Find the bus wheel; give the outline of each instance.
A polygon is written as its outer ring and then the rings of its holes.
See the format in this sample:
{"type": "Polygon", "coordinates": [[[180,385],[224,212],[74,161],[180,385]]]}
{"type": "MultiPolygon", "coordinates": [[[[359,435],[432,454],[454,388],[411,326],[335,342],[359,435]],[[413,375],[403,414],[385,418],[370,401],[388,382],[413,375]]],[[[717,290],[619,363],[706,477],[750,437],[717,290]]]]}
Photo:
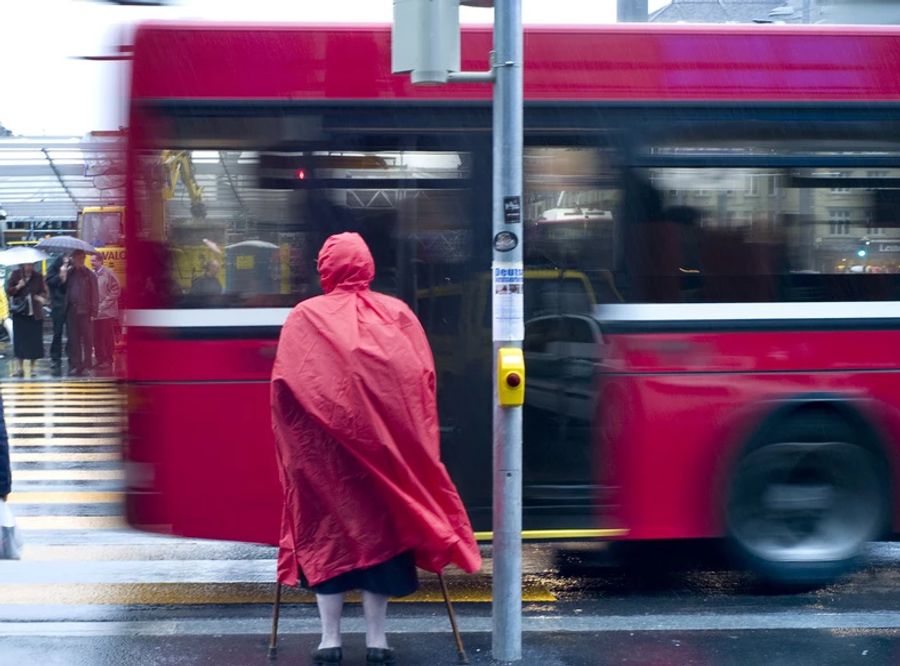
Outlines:
{"type": "Polygon", "coordinates": [[[806,419],[798,418],[786,423],[766,442],[751,449],[740,461],[736,470],[727,506],[727,528],[730,541],[740,560],[767,581],[780,585],[824,585],[857,566],[868,542],[883,534],[888,508],[886,485],[876,455],[864,445],[846,422],[830,416],[819,414],[806,419]]]}

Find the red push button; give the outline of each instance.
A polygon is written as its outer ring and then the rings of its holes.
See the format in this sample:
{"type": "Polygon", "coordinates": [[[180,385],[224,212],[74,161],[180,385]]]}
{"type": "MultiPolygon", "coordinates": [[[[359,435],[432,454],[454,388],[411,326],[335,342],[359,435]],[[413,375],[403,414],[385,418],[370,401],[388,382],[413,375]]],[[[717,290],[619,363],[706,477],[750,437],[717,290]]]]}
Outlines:
{"type": "Polygon", "coordinates": [[[515,372],[510,372],[506,378],[506,382],[509,387],[513,388],[517,388],[521,383],[521,375],[515,372]]]}

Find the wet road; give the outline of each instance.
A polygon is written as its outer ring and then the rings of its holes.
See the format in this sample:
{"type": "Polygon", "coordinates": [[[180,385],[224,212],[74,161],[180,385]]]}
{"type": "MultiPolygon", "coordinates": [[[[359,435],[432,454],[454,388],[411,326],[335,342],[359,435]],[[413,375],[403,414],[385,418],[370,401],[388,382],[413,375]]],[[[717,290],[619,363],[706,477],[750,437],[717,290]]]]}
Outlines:
{"type": "MultiPolygon", "coordinates": [[[[162,537],[129,530],[122,520],[123,467],[119,451],[123,397],[113,382],[69,381],[5,382],[0,385],[11,442],[14,483],[11,501],[26,541],[23,561],[0,561],[0,663],[83,664],[146,663],[248,663],[264,661],[274,587],[274,548],[162,537]]],[[[827,588],[786,593],[767,589],[748,575],[731,570],[710,544],[640,554],[640,565],[622,567],[602,544],[527,544],[524,557],[525,663],[711,663],[900,663],[900,544],[873,544],[869,566],[827,588]]],[[[436,579],[424,575],[420,592],[391,607],[390,630],[407,663],[453,663],[453,649],[436,579]]],[[[490,643],[490,548],[485,548],[485,569],[476,576],[450,575],[449,582],[474,663],[488,663],[490,643]]],[[[289,589],[282,617],[281,660],[307,664],[305,653],[314,645],[318,624],[311,596],[289,589]]],[[[357,603],[347,605],[348,654],[353,655],[363,624],[357,603]]]]}

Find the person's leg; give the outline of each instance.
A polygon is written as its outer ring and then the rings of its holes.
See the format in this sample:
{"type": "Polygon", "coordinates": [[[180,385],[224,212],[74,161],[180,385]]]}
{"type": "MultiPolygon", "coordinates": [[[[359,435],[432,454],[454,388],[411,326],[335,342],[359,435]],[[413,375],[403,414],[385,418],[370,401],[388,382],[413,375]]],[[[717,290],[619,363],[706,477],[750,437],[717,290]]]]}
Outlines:
{"type": "Polygon", "coordinates": [[[110,318],[100,320],[100,331],[102,331],[102,341],[99,341],[96,345],[102,356],[102,360],[98,359],[98,363],[107,366],[112,367],[114,350],[114,320],[110,318]]]}
{"type": "Polygon", "coordinates": [[[22,359],[23,373],[23,377],[26,379],[30,379],[32,374],[32,359],[22,359]]]}
{"type": "Polygon", "coordinates": [[[82,352],[82,334],[79,317],[70,309],[67,319],[67,340],[69,367],[70,372],[79,372],[83,369],[82,352]]]}
{"type": "Polygon", "coordinates": [[[57,311],[52,313],[53,334],[50,349],[51,363],[55,371],[61,364],[63,330],[65,319],[65,315],[61,312],[57,311]]]}
{"type": "Polygon", "coordinates": [[[316,594],[317,604],[322,625],[322,636],[319,649],[341,646],[341,619],[344,596],[341,592],[337,594],[316,594]]]}
{"type": "Polygon", "coordinates": [[[93,360],[93,350],[94,346],[93,342],[94,338],[93,333],[93,323],[89,315],[83,315],[82,333],[84,341],[83,354],[83,368],[87,370],[91,369],[94,365],[93,360]]]}
{"type": "Polygon", "coordinates": [[[385,631],[387,605],[389,597],[384,595],[363,591],[362,596],[363,609],[366,623],[366,648],[388,648],[385,631]]]}
{"type": "Polygon", "coordinates": [[[94,337],[93,341],[95,364],[98,368],[104,364],[104,355],[103,344],[104,340],[103,331],[103,320],[98,319],[93,321],[93,333],[94,337]]]}

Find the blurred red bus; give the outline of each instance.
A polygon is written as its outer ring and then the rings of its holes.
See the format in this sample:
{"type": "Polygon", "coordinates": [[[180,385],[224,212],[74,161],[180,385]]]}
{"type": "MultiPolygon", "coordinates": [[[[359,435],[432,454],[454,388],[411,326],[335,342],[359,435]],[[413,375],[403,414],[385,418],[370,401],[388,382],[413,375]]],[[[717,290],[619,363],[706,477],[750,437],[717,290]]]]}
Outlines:
{"type": "MultiPolygon", "coordinates": [[[[895,496],[900,478],[900,253],[900,30],[769,26],[538,28],[526,30],[524,230],[526,281],[525,529],[534,537],[610,536],[637,541],[728,537],[743,561],[774,580],[827,580],[855,563],[869,540],[895,532],[900,516],[895,496]],[[545,221],[559,210],[601,211],[556,234],[545,221]]],[[[416,309],[432,341],[438,366],[443,456],[480,532],[491,529],[490,325],[491,89],[474,83],[416,88],[391,72],[389,27],[146,25],[136,33],[130,108],[128,218],[128,520],[136,527],[189,536],[274,543],[280,514],[280,490],[270,434],[268,381],[280,326],[295,302],[318,293],[315,254],[327,234],[351,229],[364,235],[378,264],[374,288],[403,299],[416,309]]],[[[492,45],[488,29],[465,29],[462,44],[464,70],[480,69],[492,45]]]]}

